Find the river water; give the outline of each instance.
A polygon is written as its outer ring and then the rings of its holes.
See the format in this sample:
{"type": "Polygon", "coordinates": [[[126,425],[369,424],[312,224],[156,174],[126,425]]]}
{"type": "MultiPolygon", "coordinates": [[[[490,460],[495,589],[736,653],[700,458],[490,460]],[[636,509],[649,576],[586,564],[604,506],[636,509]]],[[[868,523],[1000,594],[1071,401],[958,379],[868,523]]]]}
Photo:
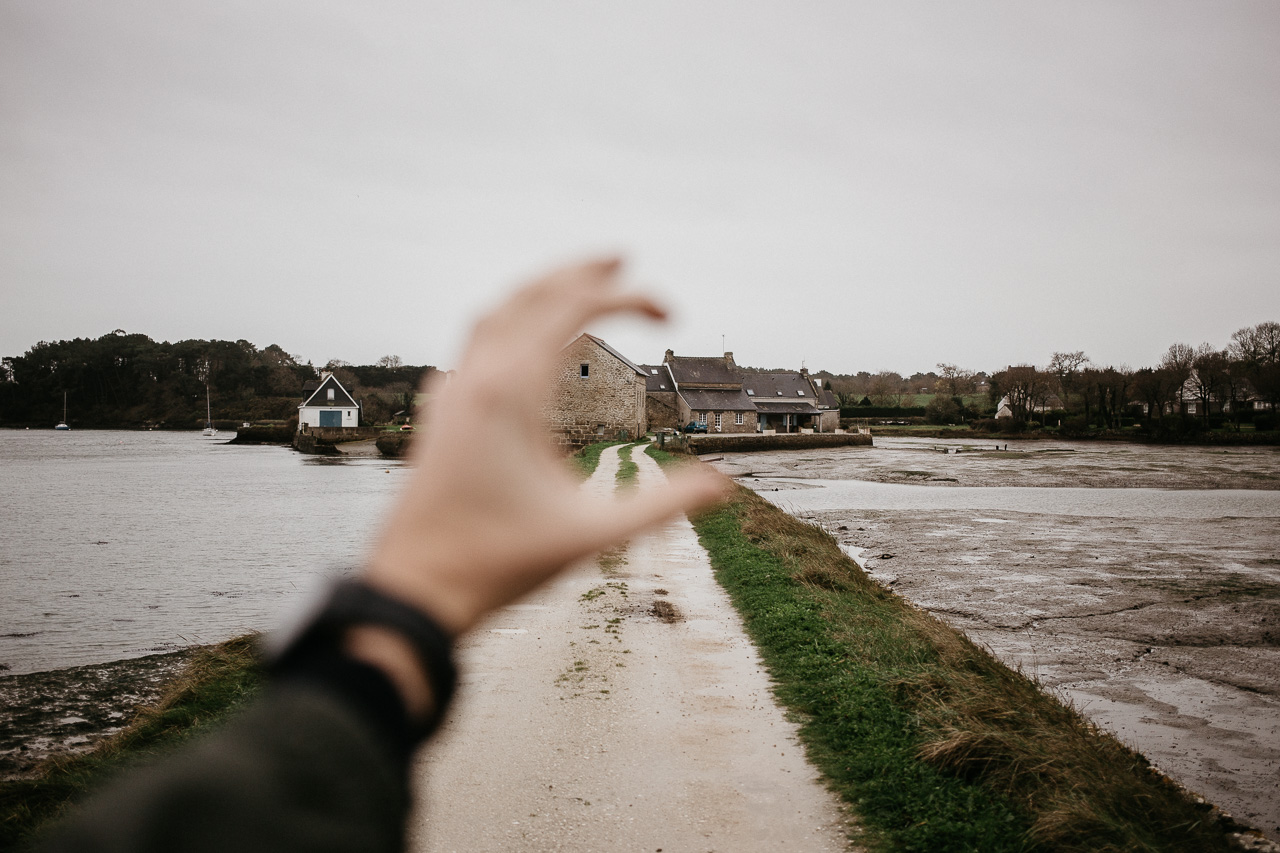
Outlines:
{"type": "Polygon", "coordinates": [[[269,626],[322,575],[348,571],[358,564],[376,530],[376,523],[408,472],[402,463],[377,459],[307,457],[281,447],[226,445],[233,432],[210,437],[188,432],[54,431],[0,431],[0,504],[5,529],[0,544],[0,666],[15,674],[139,656],[222,639],[269,626]]]}

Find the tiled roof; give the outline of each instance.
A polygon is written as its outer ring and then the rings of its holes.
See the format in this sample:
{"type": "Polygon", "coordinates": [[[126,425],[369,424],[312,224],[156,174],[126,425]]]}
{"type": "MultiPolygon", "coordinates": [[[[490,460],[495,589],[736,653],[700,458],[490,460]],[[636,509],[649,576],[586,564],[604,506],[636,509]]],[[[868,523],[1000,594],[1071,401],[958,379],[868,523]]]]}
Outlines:
{"type": "Polygon", "coordinates": [[[639,366],[632,362],[600,338],[584,333],[584,336],[591,340],[624,363],[638,374],[643,375],[647,375],[646,371],[642,370],[639,366]]]}
{"type": "Polygon", "coordinates": [[[793,401],[803,400],[812,404],[815,400],[814,392],[810,383],[798,372],[786,373],[744,373],[741,378],[744,391],[754,392],[751,396],[758,401],[783,398],[793,401]]]}
{"type": "Polygon", "coordinates": [[[799,414],[814,415],[820,413],[818,409],[809,403],[781,398],[756,400],[756,407],[762,414],[799,414]]]}
{"type": "Polygon", "coordinates": [[[756,407],[751,399],[740,390],[689,389],[681,388],[680,395],[691,410],[698,411],[754,411],[756,407]]]}
{"type": "Polygon", "coordinates": [[[672,357],[667,363],[676,382],[682,387],[686,385],[738,385],[741,381],[741,377],[729,367],[724,357],[672,357]]]}
{"type": "Polygon", "coordinates": [[[672,392],[676,389],[664,365],[639,365],[646,377],[646,392],[672,392]]]}

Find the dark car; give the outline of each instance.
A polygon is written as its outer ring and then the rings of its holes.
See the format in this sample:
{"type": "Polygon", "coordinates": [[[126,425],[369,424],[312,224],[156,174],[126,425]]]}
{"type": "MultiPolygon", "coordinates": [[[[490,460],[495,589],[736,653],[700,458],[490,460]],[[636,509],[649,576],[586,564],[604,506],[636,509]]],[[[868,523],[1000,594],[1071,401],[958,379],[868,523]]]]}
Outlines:
{"type": "Polygon", "coordinates": [[[683,433],[707,433],[708,429],[707,424],[695,421],[691,421],[682,428],[683,433]]]}

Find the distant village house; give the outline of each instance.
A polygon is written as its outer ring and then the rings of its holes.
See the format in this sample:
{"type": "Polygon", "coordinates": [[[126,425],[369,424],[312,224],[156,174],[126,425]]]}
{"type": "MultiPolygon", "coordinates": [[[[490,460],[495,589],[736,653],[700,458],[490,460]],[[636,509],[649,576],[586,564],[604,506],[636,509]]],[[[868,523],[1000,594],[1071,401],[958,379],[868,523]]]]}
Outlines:
{"type": "Polygon", "coordinates": [[[361,425],[361,408],[332,373],[322,373],[320,379],[307,381],[303,387],[303,401],[298,410],[298,430],[302,431],[311,428],[355,428],[361,425]]]}

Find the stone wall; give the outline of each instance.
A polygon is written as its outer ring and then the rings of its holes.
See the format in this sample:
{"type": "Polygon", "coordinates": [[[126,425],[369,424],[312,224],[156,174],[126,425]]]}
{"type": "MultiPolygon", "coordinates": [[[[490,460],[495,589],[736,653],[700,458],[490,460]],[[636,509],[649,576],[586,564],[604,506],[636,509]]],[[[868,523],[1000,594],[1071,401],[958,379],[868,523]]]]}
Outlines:
{"type": "Polygon", "coordinates": [[[632,440],[645,434],[647,427],[646,419],[645,378],[584,334],[561,352],[553,391],[542,414],[559,443],[572,449],[605,440],[632,440]],[[582,375],[582,365],[587,365],[587,376],[582,375]]]}
{"type": "Polygon", "coordinates": [[[734,452],[752,452],[770,450],[806,449],[846,446],[873,446],[872,436],[868,434],[820,433],[805,434],[800,433],[770,435],[755,434],[751,435],[687,435],[688,444],[695,454],[734,452]]]}
{"type": "Polygon", "coordinates": [[[682,426],[679,417],[676,399],[676,393],[672,391],[651,391],[646,394],[646,406],[647,426],[648,430],[658,430],[668,428],[674,429],[682,426]]]}

